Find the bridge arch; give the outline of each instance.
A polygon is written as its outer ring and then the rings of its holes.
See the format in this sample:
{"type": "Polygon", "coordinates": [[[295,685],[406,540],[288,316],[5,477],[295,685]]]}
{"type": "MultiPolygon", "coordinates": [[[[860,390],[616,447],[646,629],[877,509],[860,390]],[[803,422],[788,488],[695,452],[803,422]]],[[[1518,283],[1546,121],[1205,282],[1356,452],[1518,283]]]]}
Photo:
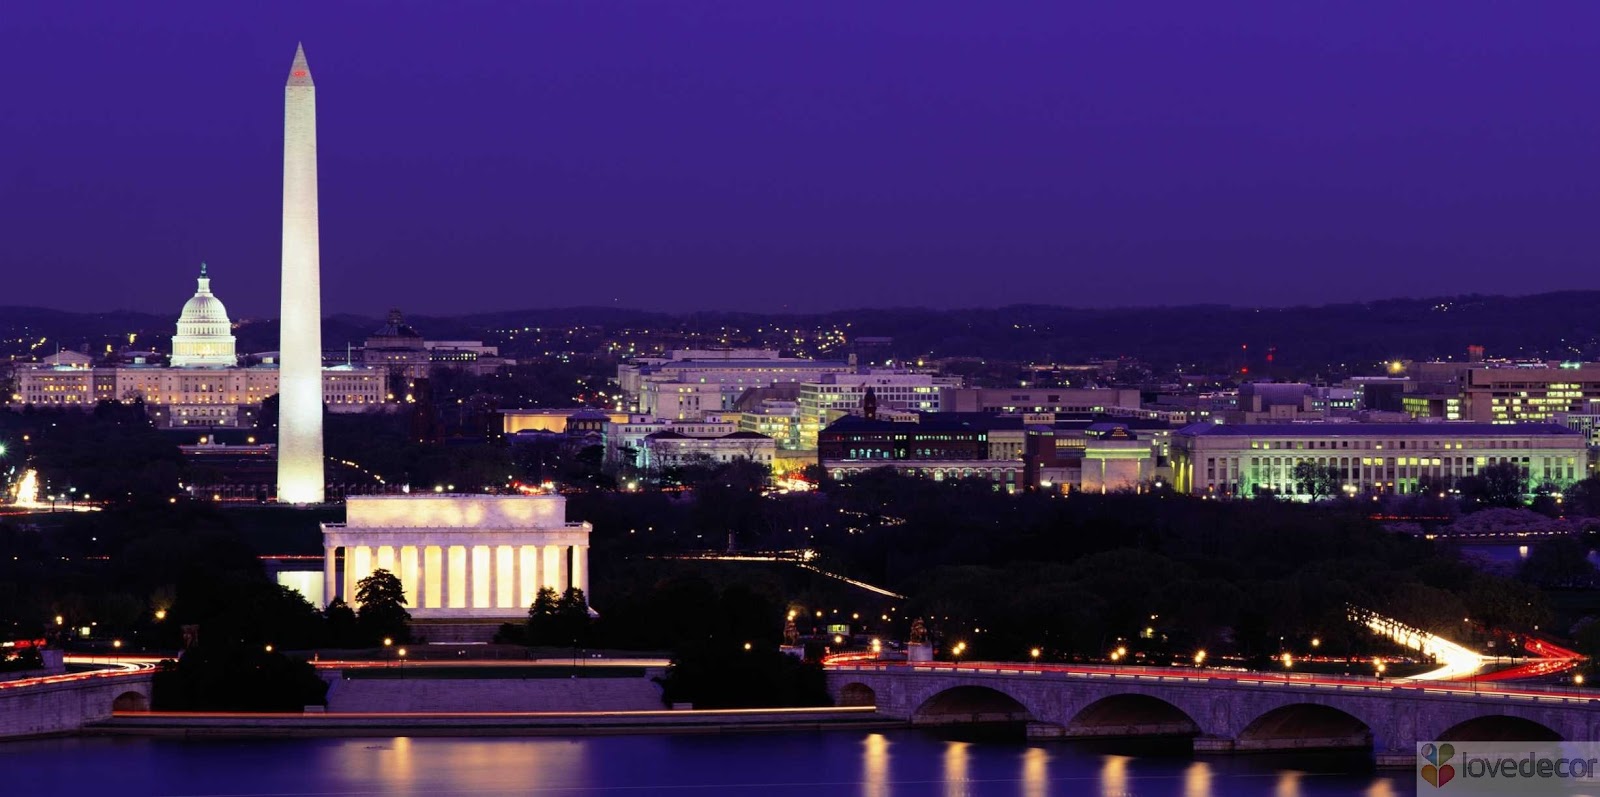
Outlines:
{"type": "Polygon", "coordinates": [[[877,702],[876,692],[872,687],[860,682],[853,682],[844,685],[839,691],[838,706],[875,706],[877,702]]]}
{"type": "Polygon", "coordinates": [[[1065,735],[1073,737],[1192,736],[1200,734],[1199,725],[1188,713],[1169,702],[1146,694],[1126,693],[1101,698],[1084,707],[1071,717],[1065,726],[1065,735]]]}
{"type": "Polygon", "coordinates": [[[1345,711],[1317,703],[1290,703],[1269,710],[1254,719],[1239,733],[1236,743],[1237,750],[1275,750],[1313,748],[1321,749],[1342,748],[1372,748],[1373,732],[1368,723],[1345,711]]]}
{"type": "Polygon", "coordinates": [[[1033,721],[1035,717],[1019,700],[1003,692],[986,686],[961,685],[939,691],[922,702],[911,714],[911,723],[918,725],[934,725],[976,723],[1012,723],[1033,721]]]}
{"type": "Polygon", "coordinates": [[[112,712],[143,712],[149,710],[149,698],[141,692],[130,690],[117,695],[112,702],[112,712]]]}
{"type": "Polygon", "coordinates": [[[1561,734],[1541,723],[1519,717],[1495,714],[1476,717],[1456,724],[1440,733],[1436,738],[1441,741],[1564,741],[1561,734]]]}

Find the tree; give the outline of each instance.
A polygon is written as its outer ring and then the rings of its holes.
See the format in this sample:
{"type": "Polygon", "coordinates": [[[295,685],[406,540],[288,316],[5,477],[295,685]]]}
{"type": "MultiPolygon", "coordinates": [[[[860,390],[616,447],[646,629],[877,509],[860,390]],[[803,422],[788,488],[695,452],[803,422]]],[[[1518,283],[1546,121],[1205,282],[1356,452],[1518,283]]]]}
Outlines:
{"type": "Polygon", "coordinates": [[[1488,466],[1480,470],[1477,475],[1463,478],[1459,486],[1463,497],[1480,506],[1503,507],[1521,507],[1528,490],[1527,478],[1522,468],[1517,464],[1506,462],[1488,466]]]}
{"type": "Polygon", "coordinates": [[[559,594],[551,587],[540,587],[530,609],[527,627],[527,643],[531,646],[552,644],[558,635],[557,630],[557,617],[561,603],[559,594]]]}
{"type": "Polygon", "coordinates": [[[1596,574],[1596,567],[1587,559],[1588,552],[1586,546],[1573,537],[1557,537],[1535,544],[1531,549],[1519,572],[1519,576],[1522,580],[1545,588],[1587,586],[1596,574]]]}
{"type": "Polygon", "coordinates": [[[1600,516],[1600,477],[1591,476],[1571,485],[1565,490],[1563,504],[1568,511],[1574,514],[1591,517],[1600,516]]]}
{"type": "Polygon", "coordinates": [[[342,599],[336,598],[324,610],[326,643],[335,647],[354,647],[362,644],[362,634],[355,611],[342,599]]]}
{"type": "Polygon", "coordinates": [[[361,605],[356,619],[371,639],[390,638],[397,642],[410,641],[408,623],[412,617],[405,608],[407,601],[400,578],[385,569],[379,569],[357,582],[356,600],[361,605]]]}
{"type": "Polygon", "coordinates": [[[1296,492],[1310,497],[1314,500],[1337,495],[1342,488],[1342,481],[1339,470],[1335,467],[1322,465],[1309,461],[1301,461],[1294,466],[1292,473],[1296,492]]]}
{"type": "Polygon", "coordinates": [[[576,646],[586,642],[590,623],[589,611],[586,598],[582,590],[574,587],[569,587],[562,595],[556,609],[556,630],[559,641],[576,646]]]}

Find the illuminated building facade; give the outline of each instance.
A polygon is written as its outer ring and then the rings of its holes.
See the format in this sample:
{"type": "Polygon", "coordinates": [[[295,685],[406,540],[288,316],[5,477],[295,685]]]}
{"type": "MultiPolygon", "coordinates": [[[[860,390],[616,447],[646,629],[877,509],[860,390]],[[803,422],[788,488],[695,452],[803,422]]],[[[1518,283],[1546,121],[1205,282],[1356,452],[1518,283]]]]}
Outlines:
{"type": "Polygon", "coordinates": [[[368,367],[382,369],[401,379],[408,380],[427,378],[431,367],[431,358],[422,335],[405,322],[401,310],[391,309],[384,325],[367,337],[362,352],[362,362],[368,367]]]}
{"type": "Polygon", "coordinates": [[[185,305],[181,313],[172,342],[173,349],[170,364],[182,368],[230,368],[237,365],[236,342],[224,304],[212,294],[206,264],[202,263],[196,293],[185,305]]]}
{"type": "Polygon", "coordinates": [[[758,349],[729,349],[725,350],[676,350],[668,358],[641,358],[618,366],[618,381],[625,409],[650,416],[678,420],[698,419],[706,413],[733,409],[738,398],[748,389],[813,381],[829,374],[854,371],[847,362],[781,357],[777,351],[758,349]]]}
{"type": "Polygon", "coordinates": [[[1113,408],[1137,410],[1141,405],[1140,391],[1136,389],[1114,388],[974,388],[948,387],[941,389],[941,410],[948,412],[981,412],[1002,414],[1033,413],[1045,412],[1059,414],[1094,414],[1107,412],[1113,408]]]}
{"type": "Polygon", "coordinates": [[[751,462],[771,469],[776,451],[776,444],[772,438],[753,432],[734,432],[717,436],[689,436],[669,429],[651,434],[644,438],[641,450],[641,466],[648,471],[702,464],[725,464],[741,460],[751,462]]]}
{"type": "MultiPolygon", "coordinates": [[[[18,408],[30,404],[42,407],[75,407],[90,409],[100,401],[114,400],[126,403],[143,400],[157,428],[207,427],[240,428],[250,426],[263,400],[277,393],[279,370],[271,366],[197,370],[144,366],[121,365],[86,368],[21,367],[16,371],[17,389],[9,404],[18,408]]],[[[359,412],[381,408],[385,402],[386,380],[382,371],[342,366],[322,370],[322,399],[332,412],[359,412]]]]}
{"type": "Polygon", "coordinates": [[[1174,432],[1171,441],[1174,486],[1180,491],[1198,495],[1249,497],[1263,491],[1292,496],[1304,496],[1292,473],[1301,461],[1335,470],[1344,492],[1408,494],[1452,488],[1459,479],[1474,475],[1492,464],[1511,463],[1522,469],[1532,487],[1551,482],[1561,489],[1586,476],[1586,437],[1559,424],[1537,424],[1437,423],[1303,423],[1240,425],[1196,424],[1174,432]]]}
{"type": "Polygon", "coordinates": [[[806,449],[817,448],[819,431],[828,424],[844,415],[861,411],[863,398],[871,388],[881,410],[923,413],[938,413],[942,408],[941,389],[960,386],[960,379],[894,370],[874,370],[866,373],[843,373],[829,374],[816,381],[802,383],[797,401],[799,429],[798,434],[800,447],[806,449]]]}
{"type": "Polygon", "coordinates": [[[818,462],[831,478],[842,479],[877,468],[888,467],[905,474],[939,481],[976,478],[994,481],[996,489],[1012,492],[1039,489],[1062,492],[1087,492],[1139,491],[1164,477],[1165,428],[1150,434],[1130,429],[1127,422],[1101,419],[1057,420],[1053,414],[997,415],[985,413],[918,414],[913,421],[892,421],[846,416],[827,426],[819,436],[818,462]]]}
{"type": "Polygon", "coordinates": [[[560,593],[573,586],[589,594],[589,523],[566,521],[566,498],[557,495],[507,496],[431,494],[427,495],[355,496],[346,499],[346,523],[321,525],[324,548],[323,595],[330,604],[336,597],[355,607],[356,584],[380,568],[398,576],[405,590],[410,614],[418,620],[458,619],[524,620],[539,589],[547,587],[560,593]]]}
{"type": "MultiPolygon", "coordinates": [[[[223,304],[210,290],[210,280],[203,265],[198,291],[185,305],[178,321],[170,367],[141,364],[94,365],[89,357],[67,351],[45,359],[44,363],[19,365],[15,372],[16,388],[10,399],[10,406],[73,407],[88,409],[102,401],[143,402],[157,428],[247,428],[253,426],[262,401],[279,392],[280,370],[271,364],[238,367],[234,337],[223,304]]],[[[332,412],[362,412],[383,406],[387,392],[385,371],[347,366],[322,369],[319,408],[325,403],[332,412]]]]}
{"type": "Polygon", "coordinates": [[[1548,363],[1537,367],[1475,367],[1464,370],[1461,391],[1464,418],[1468,420],[1499,423],[1552,420],[1558,412],[1582,412],[1586,401],[1600,398],[1600,363],[1548,363]]]}
{"type": "Polygon", "coordinates": [[[797,401],[765,400],[759,406],[739,413],[738,424],[740,431],[754,432],[773,438],[780,449],[787,450],[801,450],[800,420],[797,401]]]}
{"type": "Polygon", "coordinates": [[[647,468],[651,466],[645,442],[652,435],[668,432],[683,438],[720,438],[740,431],[733,417],[737,413],[713,413],[700,420],[669,420],[640,415],[629,416],[620,422],[616,421],[606,424],[603,437],[605,449],[604,460],[607,465],[634,468],[647,468]]]}

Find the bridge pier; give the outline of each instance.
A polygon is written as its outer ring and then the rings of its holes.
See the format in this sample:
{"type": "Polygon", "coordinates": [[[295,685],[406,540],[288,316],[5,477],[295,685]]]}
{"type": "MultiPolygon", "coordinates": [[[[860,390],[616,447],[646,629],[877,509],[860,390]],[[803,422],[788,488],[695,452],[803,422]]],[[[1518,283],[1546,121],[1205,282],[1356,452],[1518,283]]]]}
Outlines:
{"type": "Polygon", "coordinates": [[[1194,754],[1229,754],[1234,752],[1236,743],[1232,738],[1213,735],[1202,735],[1194,738],[1192,743],[1194,754]]]}
{"type": "Polygon", "coordinates": [[[1026,724],[1026,738],[1030,740],[1051,740],[1066,738],[1066,729],[1061,725],[1056,723],[1035,721],[1026,724]]]}
{"type": "Polygon", "coordinates": [[[1415,770],[1417,765],[1417,756],[1414,749],[1407,751],[1375,751],[1374,755],[1375,765],[1377,769],[1402,769],[1415,770]]]}

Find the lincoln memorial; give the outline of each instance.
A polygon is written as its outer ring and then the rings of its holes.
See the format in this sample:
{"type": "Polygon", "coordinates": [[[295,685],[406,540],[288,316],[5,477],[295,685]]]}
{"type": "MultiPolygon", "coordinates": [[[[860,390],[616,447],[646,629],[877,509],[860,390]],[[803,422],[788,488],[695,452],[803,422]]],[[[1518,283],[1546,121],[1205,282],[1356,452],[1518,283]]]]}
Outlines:
{"type": "Polygon", "coordinates": [[[324,597],[329,603],[337,596],[354,607],[357,582],[378,569],[389,570],[401,579],[412,616],[418,619],[524,618],[539,588],[550,587],[559,593],[573,585],[588,594],[588,546],[591,524],[566,522],[564,497],[553,495],[525,496],[431,494],[427,495],[356,496],[347,498],[345,524],[322,524],[324,551],[324,597]]]}

